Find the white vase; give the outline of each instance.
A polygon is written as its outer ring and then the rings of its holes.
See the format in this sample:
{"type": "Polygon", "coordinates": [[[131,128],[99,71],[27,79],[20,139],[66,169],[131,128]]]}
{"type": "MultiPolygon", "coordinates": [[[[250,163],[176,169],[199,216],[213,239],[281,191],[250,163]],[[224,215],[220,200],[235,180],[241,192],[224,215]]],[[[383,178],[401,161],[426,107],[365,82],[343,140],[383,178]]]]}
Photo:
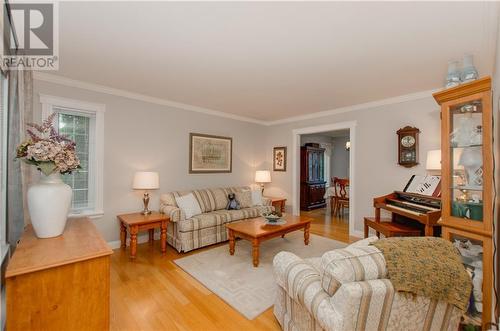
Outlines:
{"type": "Polygon", "coordinates": [[[71,203],[72,195],[71,187],[63,182],[59,173],[54,173],[48,176],[41,174],[41,178],[39,182],[29,187],[27,194],[28,209],[30,214],[31,222],[37,237],[42,238],[47,238],[59,236],[63,233],[66,223],[71,203]]]}

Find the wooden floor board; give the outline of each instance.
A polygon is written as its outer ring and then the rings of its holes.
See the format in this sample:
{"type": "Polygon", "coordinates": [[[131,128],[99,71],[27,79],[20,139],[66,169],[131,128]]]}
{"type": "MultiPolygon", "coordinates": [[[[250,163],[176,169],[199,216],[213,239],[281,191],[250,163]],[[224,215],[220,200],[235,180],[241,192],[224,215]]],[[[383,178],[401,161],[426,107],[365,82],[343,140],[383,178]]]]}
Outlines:
{"type": "MultiPolygon", "coordinates": [[[[281,330],[274,316],[271,308],[256,318],[250,321],[176,265],[173,260],[217,246],[229,244],[223,243],[197,250],[184,254],[180,254],[168,245],[166,255],[161,255],[159,241],[155,241],[153,245],[147,243],[138,245],[136,261],[130,261],[128,256],[129,250],[116,249],[111,258],[111,306],[110,329],[123,331],[136,330],[154,331],[159,330],[179,331],[196,330],[218,331],[223,330],[281,330]]],[[[302,213],[313,218],[310,229],[311,233],[345,242],[353,242],[359,238],[350,237],[348,232],[349,226],[347,218],[331,217],[329,209],[319,209],[302,213]]]]}

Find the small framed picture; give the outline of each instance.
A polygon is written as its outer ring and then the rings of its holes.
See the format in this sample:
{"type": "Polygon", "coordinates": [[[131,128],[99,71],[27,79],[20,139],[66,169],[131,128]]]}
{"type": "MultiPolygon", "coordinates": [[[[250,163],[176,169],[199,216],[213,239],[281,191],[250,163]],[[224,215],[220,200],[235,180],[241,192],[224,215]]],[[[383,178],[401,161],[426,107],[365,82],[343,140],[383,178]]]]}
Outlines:
{"type": "Polygon", "coordinates": [[[273,171],[286,171],[287,157],[287,147],[274,147],[273,152],[273,171]]]}

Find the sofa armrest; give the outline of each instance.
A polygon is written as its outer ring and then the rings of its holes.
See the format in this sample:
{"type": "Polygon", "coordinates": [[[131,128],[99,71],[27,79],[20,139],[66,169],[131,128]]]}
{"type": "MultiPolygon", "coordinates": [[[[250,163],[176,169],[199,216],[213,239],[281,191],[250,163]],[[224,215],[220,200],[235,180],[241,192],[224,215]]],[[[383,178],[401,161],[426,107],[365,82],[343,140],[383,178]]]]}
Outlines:
{"type": "Polygon", "coordinates": [[[324,291],[321,285],[321,277],[319,273],[313,266],[292,253],[286,252],[280,252],[275,257],[273,261],[273,268],[276,282],[287,294],[290,298],[305,308],[319,323],[325,329],[333,329],[331,325],[338,325],[342,318],[333,308],[330,302],[330,297],[326,291],[324,291]]]}
{"type": "Polygon", "coordinates": [[[273,261],[273,267],[276,283],[282,287],[293,300],[302,304],[312,313],[312,304],[317,304],[322,300],[329,298],[329,295],[325,292],[321,286],[321,277],[317,270],[308,263],[292,253],[288,252],[280,252],[275,257],[273,261]],[[319,302],[314,303],[310,300],[314,299],[319,302]]]}
{"type": "Polygon", "coordinates": [[[186,219],[185,217],[185,213],[179,208],[174,206],[162,204],[160,204],[160,212],[166,214],[170,217],[170,221],[173,222],[178,222],[186,219]]]}
{"type": "MultiPolygon", "coordinates": [[[[376,280],[358,281],[343,284],[333,296],[329,300],[334,310],[342,316],[344,330],[367,329],[373,329],[365,324],[369,320],[372,325],[386,325],[392,308],[395,292],[391,282],[387,279],[374,279],[376,280]]],[[[419,307],[425,307],[422,303],[415,300],[412,294],[407,294],[412,298],[411,301],[415,303],[414,308],[419,307]]],[[[415,313],[404,309],[397,314],[409,313],[413,318],[415,313]]],[[[406,327],[400,327],[402,331],[406,327]]],[[[414,325],[416,330],[418,325],[414,325]]]]}

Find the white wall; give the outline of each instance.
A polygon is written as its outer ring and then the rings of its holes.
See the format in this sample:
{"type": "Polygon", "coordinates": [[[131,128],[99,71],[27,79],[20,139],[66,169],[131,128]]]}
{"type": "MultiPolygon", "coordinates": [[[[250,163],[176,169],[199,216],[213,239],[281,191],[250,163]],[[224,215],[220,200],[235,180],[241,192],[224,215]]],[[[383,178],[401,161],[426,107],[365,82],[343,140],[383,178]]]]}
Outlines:
{"type": "Polygon", "coordinates": [[[354,226],[356,231],[362,231],[363,225],[363,217],[374,214],[372,203],[374,197],[402,189],[412,174],[425,174],[426,151],[440,148],[440,128],[439,107],[430,95],[422,99],[404,102],[349,112],[274,126],[269,131],[267,137],[268,148],[266,149],[268,160],[272,157],[270,153],[272,146],[288,146],[289,154],[287,172],[273,172],[273,181],[266,189],[267,194],[287,197],[289,205],[292,198],[292,130],[305,127],[348,121],[357,121],[355,144],[355,196],[356,206],[354,212],[354,226]],[[397,165],[397,138],[396,131],[407,125],[417,126],[421,131],[420,138],[420,165],[409,169],[397,165]]]}
{"type": "Polygon", "coordinates": [[[190,111],[180,110],[120,97],[67,87],[35,80],[34,87],[34,110],[40,117],[41,108],[38,97],[39,93],[92,102],[102,103],[106,105],[105,121],[104,191],[104,216],[94,222],[107,241],[119,240],[119,228],[116,219],[117,214],[142,210],[141,192],[134,192],[131,188],[133,173],[139,170],[160,171],[160,190],[152,193],[151,209],[159,209],[159,193],[176,190],[235,185],[244,185],[253,184],[254,169],[269,165],[264,162],[265,156],[263,148],[267,128],[259,125],[207,115],[190,111]],[[189,132],[194,132],[233,137],[233,171],[229,174],[188,174],[189,132]]]}
{"type": "Polygon", "coordinates": [[[331,172],[331,178],[335,177],[344,178],[349,178],[349,151],[345,147],[347,141],[349,141],[349,136],[344,137],[337,137],[333,138],[333,149],[330,168],[331,172]]]}

